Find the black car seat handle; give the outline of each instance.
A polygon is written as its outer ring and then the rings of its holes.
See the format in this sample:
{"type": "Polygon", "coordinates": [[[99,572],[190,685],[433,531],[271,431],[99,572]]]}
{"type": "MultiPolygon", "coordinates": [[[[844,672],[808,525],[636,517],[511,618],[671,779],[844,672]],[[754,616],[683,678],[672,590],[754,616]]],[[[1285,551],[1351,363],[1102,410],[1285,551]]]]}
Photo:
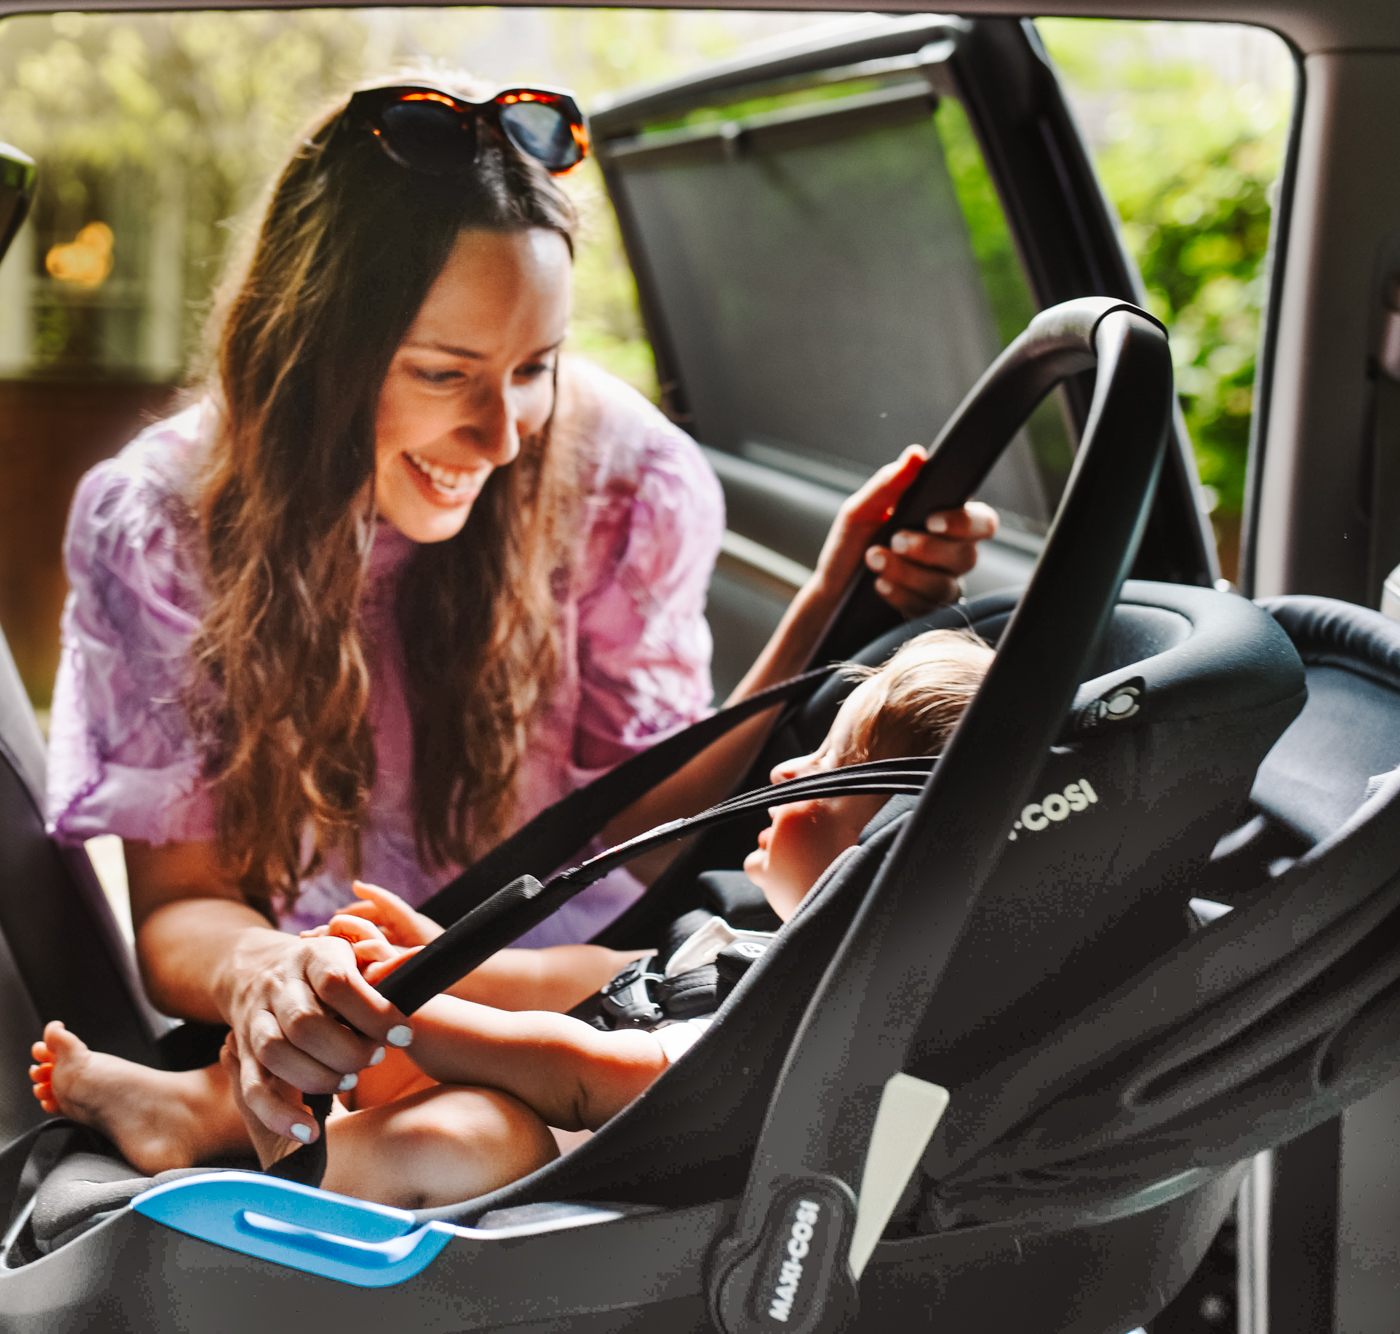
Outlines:
{"type": "MultiPolygon", "coordinates": [[[[1155,324],[1153,317],[1124,301],[1106,297],[1083,297],[1041,311],[988,368],[949,419],[930,448],[929,457],[891,515],[871,541],[885,545],[900,528],[921,527],[927,514],[962,506],[972,497],[1015,435],[1041,401],[1062,381],[1096,366],[1095,336],[1102,321],[1114,312],[1128,311],[1155,324]]],[[[818,663],[848,658],[898,623],[899,615],[874,591],[875,574],[863,567],[851,580],[810,661],[818,663]]]]}
{"type": "MultiPolygon", "coordinates": [[[[1142,533],[1165,451],[1173,405],[1171,365],[1165,332],[1152,318],[1114,301],[1088,325],[1099,370],[1088,424],[1061,504],[1033,577],[1002,638],[999,652],[809,1005],[771,1099],[733,1231],[714,1251],[709,1286],[713,1319],[730,1334],[772,1327],[767,1299],[784,1269],[799,1210],[816,1217],[783,1324],[803,1332],[838,1327],[857,1301],[849,1253],[856,1198],[881,1096],[908,1060],[909,1047],[980,893],[996,864],[1095,651],[1142,533]]],[[[1065,318],[1069,343],[1085,335],[1081,302],[1065,318]]],[[[981,382],[973,397],[1000,392],[1001,377],[993,372],[981,382]]],[[[1066,354],[1061,374],[1075,374],[1079,360],[1066,354]]],[[[973,417],[976,405],[963,405],[958,418],[973,417]]],[[[1009,415],[1000,418],[1001,430],[1015,430],[1009,415]]]]}

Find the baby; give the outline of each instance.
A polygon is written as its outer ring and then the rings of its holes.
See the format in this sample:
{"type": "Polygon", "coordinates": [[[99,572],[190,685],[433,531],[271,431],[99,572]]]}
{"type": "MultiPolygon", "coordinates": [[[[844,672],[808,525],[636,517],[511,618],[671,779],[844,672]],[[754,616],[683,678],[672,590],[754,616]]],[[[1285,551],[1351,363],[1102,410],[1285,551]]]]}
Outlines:
{"type": "MultiPolygon", "coordinates": [[[[475,1197],[525,1175],[559,1154],[558,1132],[594,1131],[639,1095],[694,1038],[669,1029],[605,1031],[539,1004],[570,1008],[636,955],[576,945],[556,951],[504,951],[449,992],[430,999],[413,1017],[411,1052],[390,1048],[374,1065],[351,1077],[327,1125],[329,1160],[324,1189],[407,1208],[429,1207],[475,1197]]],[[[166,1073],[92,1051],[56,1021],[34,1047],[33,1088],[46,1111],[63,1113],[108,1135],[133,1165],[150,1173],[254,1149],[264,1166],[297,1146],[273,1133],[239,1101],[238,1052],[226,1043],[219,1069],[166,1073]]],[[[848,668],[859,679],[818,751],[775,767],[774,783],[868,760],[940,752],[992,660],[992,650],[967,631],[930,631],[907,642],[880,669],[848,668]]],[[[855,795],[779,805],[743,866],[783,922],[788,920],[834,858],[851,846],[888,797],[855,795]]],[[[389,893],[361,885],[362,900],[322,929],[350,941],[366,979],[373,985],[442,929],[389,893]]]]}

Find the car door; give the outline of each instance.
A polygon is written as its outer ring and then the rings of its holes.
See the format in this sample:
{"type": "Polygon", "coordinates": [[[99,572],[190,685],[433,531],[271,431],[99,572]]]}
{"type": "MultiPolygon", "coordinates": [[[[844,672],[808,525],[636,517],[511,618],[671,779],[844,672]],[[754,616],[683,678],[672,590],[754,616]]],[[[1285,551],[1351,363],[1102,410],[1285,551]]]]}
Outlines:
{"type": "MultiPolygon", "coordinates": [[[[922,17],[866,20],[613,99],[590,118],[594,143],[634,272],[667,412],[701,442],[725,489],[729,527],[710,593],[717,693],[737,682],[812,565],[841,499],[910,442],[928,443],[980,373],[1040,308],[1087,293],[1141,299],[1140,285],[1034,28],[1027,20],[922,17]]],[[[971,593],[1025,580],[1054,512],[1088,408],[1092,383],[1074,383],[1042,405],[979,493],[1002,512],[1003,528],[967,582],[971,593]]],[[[1218,576],[1210,530],[1198,505],[1190,444],[1181,423],[1135,572],[1144,577],[1208,584],[1218,576]]]]}

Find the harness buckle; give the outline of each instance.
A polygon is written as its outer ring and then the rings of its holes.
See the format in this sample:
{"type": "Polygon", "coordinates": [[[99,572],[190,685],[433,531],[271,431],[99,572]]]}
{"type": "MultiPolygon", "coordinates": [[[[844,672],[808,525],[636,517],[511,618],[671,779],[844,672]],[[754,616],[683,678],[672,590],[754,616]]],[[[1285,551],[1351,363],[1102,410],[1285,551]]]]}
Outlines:
{"type": "Polygon", "coordinates": [[[608,1027],[655,1027],[664,1017],[662,1008],[652,997],[652,988],[664,980],[662,976],[649,971],[647,965],[655,959],[656,955],[649,955],[631,962],[601,989],[601,1009],[612,1021],[608,1027]]]}

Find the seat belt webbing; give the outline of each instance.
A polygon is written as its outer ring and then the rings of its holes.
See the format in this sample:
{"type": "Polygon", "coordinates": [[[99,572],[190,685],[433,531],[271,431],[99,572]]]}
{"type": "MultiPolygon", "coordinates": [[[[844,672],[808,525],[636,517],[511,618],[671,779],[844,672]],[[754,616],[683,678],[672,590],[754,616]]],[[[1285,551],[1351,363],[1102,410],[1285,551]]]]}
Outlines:
{"type": "Polygon", "coordinates": [[[420,905],[418,910],[445,927],[473,910],[502,886],[533,870],[550,870],[565,863],[618,814],[743,721],[777,704],[805,700],[837,670],[835,664],[789,679],[701,720],[633,757],[547,808],[420,905]]]}

